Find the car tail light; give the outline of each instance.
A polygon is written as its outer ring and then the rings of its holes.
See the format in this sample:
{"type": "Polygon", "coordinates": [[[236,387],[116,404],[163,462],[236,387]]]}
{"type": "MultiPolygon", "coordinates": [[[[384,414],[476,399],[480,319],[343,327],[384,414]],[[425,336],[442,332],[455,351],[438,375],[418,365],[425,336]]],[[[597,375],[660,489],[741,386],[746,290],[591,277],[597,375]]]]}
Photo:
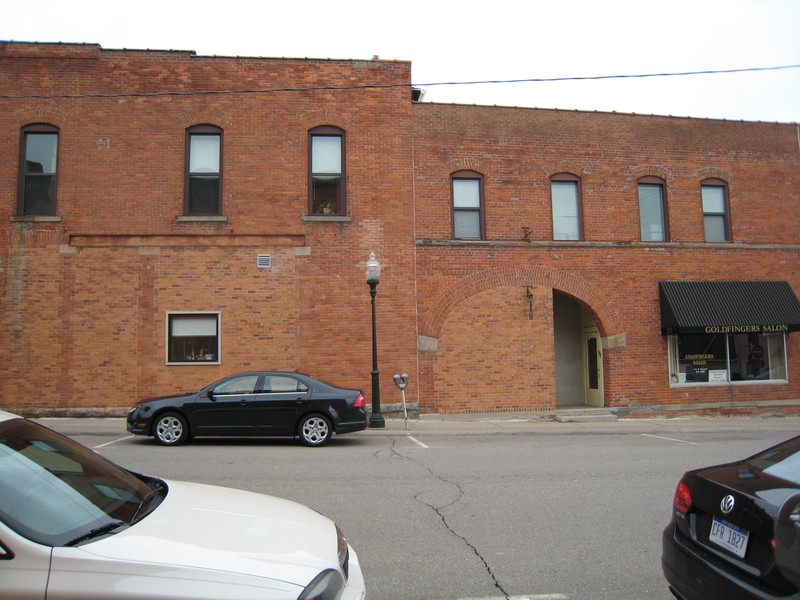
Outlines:
{"type": "Polygon", "coordinates": [[[676,509],[685,515],[692,507],[692,501],[690,491],[682,479],[676,489],[673,501],[673,504],[676,509]]]}
{"type": "Polygon", "coordinates": [[[356,408],[364,408],[365,404],[365,400],[363,394],[359,394],[358,398],[357,399],[354,404],[355,409],[356,408]]]}

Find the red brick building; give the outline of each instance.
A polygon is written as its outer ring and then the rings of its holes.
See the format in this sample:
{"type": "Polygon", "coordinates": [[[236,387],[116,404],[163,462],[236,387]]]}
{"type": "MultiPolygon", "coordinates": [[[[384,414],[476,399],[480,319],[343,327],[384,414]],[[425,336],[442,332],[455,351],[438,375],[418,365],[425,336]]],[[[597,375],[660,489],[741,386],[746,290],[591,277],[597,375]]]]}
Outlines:
{"type": "Polygon", "coordinates": [[[384,267],[377,295],[379,363],[383,406],[400,400],[391,375],[407,371],[411,379],[405,398],[424,412],[537,411],[587,405],[631,412],[696,410],[797,412],[800,400],[800,290],[800,155],[797,125],[529,109],[414,103],[409,62],[201,57],[190,52],[106,50],[96,45],[0,43],[0,221],[5,232],[0,249],[0,327],[6,352],[0,377],[1,407],[33,414],[122,411],[139,398],[199,387],[231,372],[260,368],[298,370],[369,392],[371,364],[370,299],[363,266],[372,251],[384,267]]]}

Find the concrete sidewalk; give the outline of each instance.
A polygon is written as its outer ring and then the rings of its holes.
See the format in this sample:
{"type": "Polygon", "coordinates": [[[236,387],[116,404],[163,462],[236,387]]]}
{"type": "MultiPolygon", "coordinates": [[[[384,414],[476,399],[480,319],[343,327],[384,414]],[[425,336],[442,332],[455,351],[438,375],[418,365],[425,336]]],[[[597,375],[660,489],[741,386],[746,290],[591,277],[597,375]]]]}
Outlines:
{"type": "MultiPolygon", "coordinates": [[[[368,429],[355,435],[455,435],[528,434],[604,433],[608,434],[649,433],[658,434],[692,432],[767,430],[795,432],[800,436],[800,416],[782,416],[774,415],[733,417],[721,416],[705,417],[691,416],[670,418],[658,417],[605,420],[569,421],[563,422],[534,413],[502,413],[492,414],[483,413],[479,414],[437,415],[425,415],[407,420],[393,416],[385,419],[385,427],[368,429]]],[[[64,417],[34,419],[49,427],[68,435],[107,435],[111,433],[127,434],[124,418],[64,417]]]]}

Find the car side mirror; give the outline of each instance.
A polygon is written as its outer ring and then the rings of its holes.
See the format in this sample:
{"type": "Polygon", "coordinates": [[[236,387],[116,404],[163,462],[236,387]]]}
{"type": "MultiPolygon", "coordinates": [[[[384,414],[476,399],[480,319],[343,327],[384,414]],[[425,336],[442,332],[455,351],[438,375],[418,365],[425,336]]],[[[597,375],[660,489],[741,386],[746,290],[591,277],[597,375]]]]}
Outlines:
{"type": "Polygon", "coordinates": [[[779,509],[776,521],[776,563],[781,573],[796,586],[800,589],[800,516],[797,511],[800,504],[800,492],[791,495],[783,502],[779,509]]]}
{"type": "Polygon", "coordinates": [[[14,553],[4,545],[0,541],[0,560],[10,560],[14,558],[14,553]]]}
{"type": "Polygon", "coordinates": [[[214,391],[210,389],[205,392],[205,395],[209,400],[214,401],[215,401],[215,397],[213,392],[214,391]]]}

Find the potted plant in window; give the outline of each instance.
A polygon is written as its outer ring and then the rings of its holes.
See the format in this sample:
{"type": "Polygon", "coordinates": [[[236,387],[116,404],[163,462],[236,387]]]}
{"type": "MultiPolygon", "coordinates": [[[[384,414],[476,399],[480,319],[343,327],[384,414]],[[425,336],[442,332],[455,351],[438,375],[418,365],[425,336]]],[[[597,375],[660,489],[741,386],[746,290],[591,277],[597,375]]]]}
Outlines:
{"type": "Polygon", "coordinates": [[[318,211],[323,214],[334,214],[336,211],[336,203],[328,201],[320,203],[318,211]]]}

